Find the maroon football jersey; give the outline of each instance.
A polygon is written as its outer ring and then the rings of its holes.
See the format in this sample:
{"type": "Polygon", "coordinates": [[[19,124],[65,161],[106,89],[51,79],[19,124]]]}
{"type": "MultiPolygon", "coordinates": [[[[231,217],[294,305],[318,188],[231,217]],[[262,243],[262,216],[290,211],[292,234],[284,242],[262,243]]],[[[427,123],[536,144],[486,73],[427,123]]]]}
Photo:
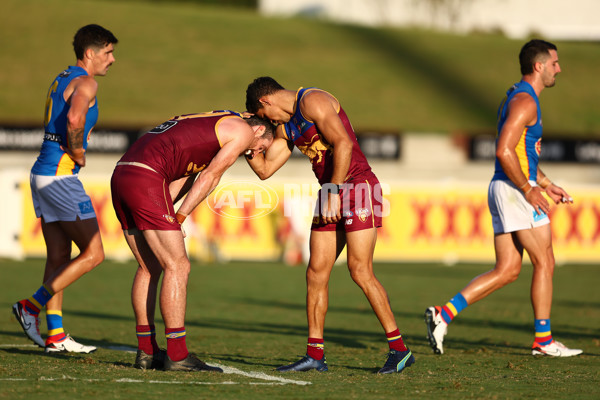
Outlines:
{"type": "Polygon", "coordinates": [[[184,115],[175,117],[154,128],[137,140],[126,152],[119,162],[136,162],[141,163],[151,168],[163,176],[169,182],[201,171],[206,168],[221,148],[217,132],[217,125],[226,118],[241,118],[240,114],[230,111],[215,111],[213,112],[184,115]]]}

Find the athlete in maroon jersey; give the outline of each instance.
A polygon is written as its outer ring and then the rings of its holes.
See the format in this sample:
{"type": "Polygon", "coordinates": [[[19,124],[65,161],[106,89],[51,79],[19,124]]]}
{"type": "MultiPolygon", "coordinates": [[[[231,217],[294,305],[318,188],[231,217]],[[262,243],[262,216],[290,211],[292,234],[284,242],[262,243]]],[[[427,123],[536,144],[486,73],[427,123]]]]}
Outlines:
{"type": "Polygon", "coordinates": [[[365,293],[387,336],[390,349],[386,363],[378,372],[383,373],[399,372],[414,363],[414,356],[404,344],[391,309],[386,291],[373,273],[373,256],[377,233],[376,228],[381,226],[382,208],[382,197],[380,185],[358,145],[354,131],[344,111],[335,97],[325,91],[314,88],[301,88],[297,91],[287,90],[270,77],[260,77],[248,86],[246,94],[247,111],[279,124],[272,146],[265,152],[247,158],[251,167],[261,179],[266,179],[275,173],[289,158],[294,145],[310,159],[314,173],[322,186],[317,207],[318,213],[313,221],[310,240],[310,258],[307,270],[307,313],[309,329],[307,355],[297,362],[277,368],[282,372],[311,370],[326,371],[328,367],[324,355],[324,325],[328,304],[328,283],[333,264],[343,249],[347,244],[348,266],[352,278],[365,293]]]}
{"type": "Polygon", "coordinates": [[[136,319],[138,349],[134,366],[141,369],[158,368],[193,371],[205,370],[223,372],[220,368],[209,366],[187,351],[184,323],[187,293],[186,289],[190,266],[186,253],[181,223],[208,195],[217,185],[222,175],[242,153],[253,155],[266,150],[273,141],[273,128],[271,124],[255,116],[247,118],[230,111],[186,115],[176,117],[156,127],[137,140],[118,162],[111,179],[112,202],[129,246],[139,264],[132,288],[132,302],[136,319]],[[155,338],[154,317],[158,281],[164,270],[160,297],[160,308],[165,324],[167,352],[160,350],[155,338]],[[185,196],[177,212],[172,205],[185,196]]]}

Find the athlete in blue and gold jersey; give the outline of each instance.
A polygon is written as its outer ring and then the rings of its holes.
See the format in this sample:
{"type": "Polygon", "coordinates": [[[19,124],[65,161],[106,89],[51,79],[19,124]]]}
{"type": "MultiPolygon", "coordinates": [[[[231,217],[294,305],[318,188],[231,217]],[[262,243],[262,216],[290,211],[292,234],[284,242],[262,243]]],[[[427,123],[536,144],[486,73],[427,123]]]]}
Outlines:
{"type": "MultiPolygon", "coordinates": [[[[67,70],[62,71],[56,78],[49,89],[47,97],[44,124],[45,132],[40,154],[31,171],[34,175],[52,176],[77,174],[81,168],[80,164],[75,162],[69,155],[65,149],[69,148],[67,130],[68,114],[71,108],[70,101],[70,96],[64,97],[68,88],[71,93],[74,86],[72,82],[78,78],[88,76],[86,70],[79,66],[69,66],[67,70]]],[[[82,150],[86,150],[90,133],[98,118],[98,106],[96,97],[94,96],[91,107],[88,107],[85,117],[84,131],[82,137],[82,150]]]]}
{"type": "Polygon", "coordinates": [[[46,100],[44,119],[45,134],[40,153],[31,171],[30,179],[33,203],[37,218],[41,218],[41,226],[47,250],[47,257],[42,286],[30,297],[13,304],[13,311],[28,337],[47,352],[69,352],[88,353],[94,351],[95,347],[82,345],[69,336],[65,334],[62,321],[62,290],[103,261],[104,253],[97,220],[91,201],[78,177],[78,172],[86,163],[85,153],[89,136],[98,118],[98,108],[96,96],[98,85],[94,77],[104,75],[115,60],[113,52],[117,40],[111,32],[98,25],[88,25],[79,29],[74,38],[73,45],[77,61],[58,75],[51,85],[46,100]],[[39,330],[39,312],[45,307],[49,334],[45,342],[41,337],[39,330]],[[80,250],[80,254],[74,259],[70,258],[73,241],[80,250]]]}
{"type": "Polygon", "coordinates": [[[427,308],[425,316],[430,344],[436,354],[443,354],[443,341],[448,325],[462,310],[515,280],[519,275],[522,266],[523,248],[528,253],[533,265],[533,274],[531,288],[531,300],[533,308],[535,333],[531,354],[561,357],[579,355],[583,350],[569,348],[552,338],[550,326],[554,263],[548,201],[542,196],[544,191],[554,203],[573,203],[572,199],[566,191],[551,182],[539,168],[538,163],[541,150],[542,120],[539,97],[544,88],[554,86],[556,76],[560,71],[556,45],[542,40],[531,40],[522,47],[519,57],[522,76],[522,80],[511,87],[500,105],[498,113],[495,172],[488,189],[488,203],[492,218],[496,259],[495,268],[475,278],[443,306],[435,306],[427,308]]]}

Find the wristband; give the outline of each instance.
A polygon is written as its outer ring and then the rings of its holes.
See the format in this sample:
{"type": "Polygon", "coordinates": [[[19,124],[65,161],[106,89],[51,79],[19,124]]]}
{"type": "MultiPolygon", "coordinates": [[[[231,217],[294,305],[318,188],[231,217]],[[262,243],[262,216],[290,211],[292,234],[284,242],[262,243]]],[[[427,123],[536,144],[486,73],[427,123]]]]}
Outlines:
{"type": "Polygon", "coordinates": [[[526,180],[524,184],[523,184],[518,188],[522,190],[527,184],[528,184],[530,183],[526,180]]]}
{"type": "Polygon", "coordinates": [[[180,225],[184,222],[187,216],[180,213],[176,213],[175,217],[177,221],[178,221],[180,225]]]}
{"type": "Polygon", "coordinates": [[[539,186],[543,189],[545,189],[553,183],[548,179],[550,178],[544,177],[545,178],[540,181],[539,186]],[[550,182],[546,185],[544,185],[545,181],[546,181],[550,182]]]}

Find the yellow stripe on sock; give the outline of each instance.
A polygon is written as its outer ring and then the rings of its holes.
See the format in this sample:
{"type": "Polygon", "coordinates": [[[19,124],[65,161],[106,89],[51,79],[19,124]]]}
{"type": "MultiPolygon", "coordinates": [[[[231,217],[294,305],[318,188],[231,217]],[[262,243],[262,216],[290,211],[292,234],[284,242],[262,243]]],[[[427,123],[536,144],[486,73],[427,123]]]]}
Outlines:
{"type": "Polygon", "coordinates": [[[39,309],[41,310],[43,308],[39,302],[32,296],[33,297],[28,298],[29,301],[39,309]]]}
{"type": "Polygon", "coordinates": [[[549,336],[551,335],[551,331],[546,331],[548,332],[535,332],[535,336],[538,337],[544,337],[549,336]]]}
{"type": "Polygon", "coordinates": [[[47,310],[46,313],[48,315],[57,315],[61,317],[62,317],[62,311],[60,310],[47,310]]]}
{"type": "Polygon", "coordinates": [[[48,331],[48,336],[53,336],[62,333],[64,333],[64,329],[61,327],[62,328],[53,329],[48,331]]]}
{"type": "Polygon", "coordinates": [[[446,307],[448,307],[453,314],[453,317],[457,315],[458,313],[456,309],[452,303],[450,302],[449,301],[446,305],[446,307]]]}
{"type": "Polygon", "coordinates": [[[49,288],[43,284],[42,286],[46,289],[51,296],[54,296],[55,293],[49,288]]]}

